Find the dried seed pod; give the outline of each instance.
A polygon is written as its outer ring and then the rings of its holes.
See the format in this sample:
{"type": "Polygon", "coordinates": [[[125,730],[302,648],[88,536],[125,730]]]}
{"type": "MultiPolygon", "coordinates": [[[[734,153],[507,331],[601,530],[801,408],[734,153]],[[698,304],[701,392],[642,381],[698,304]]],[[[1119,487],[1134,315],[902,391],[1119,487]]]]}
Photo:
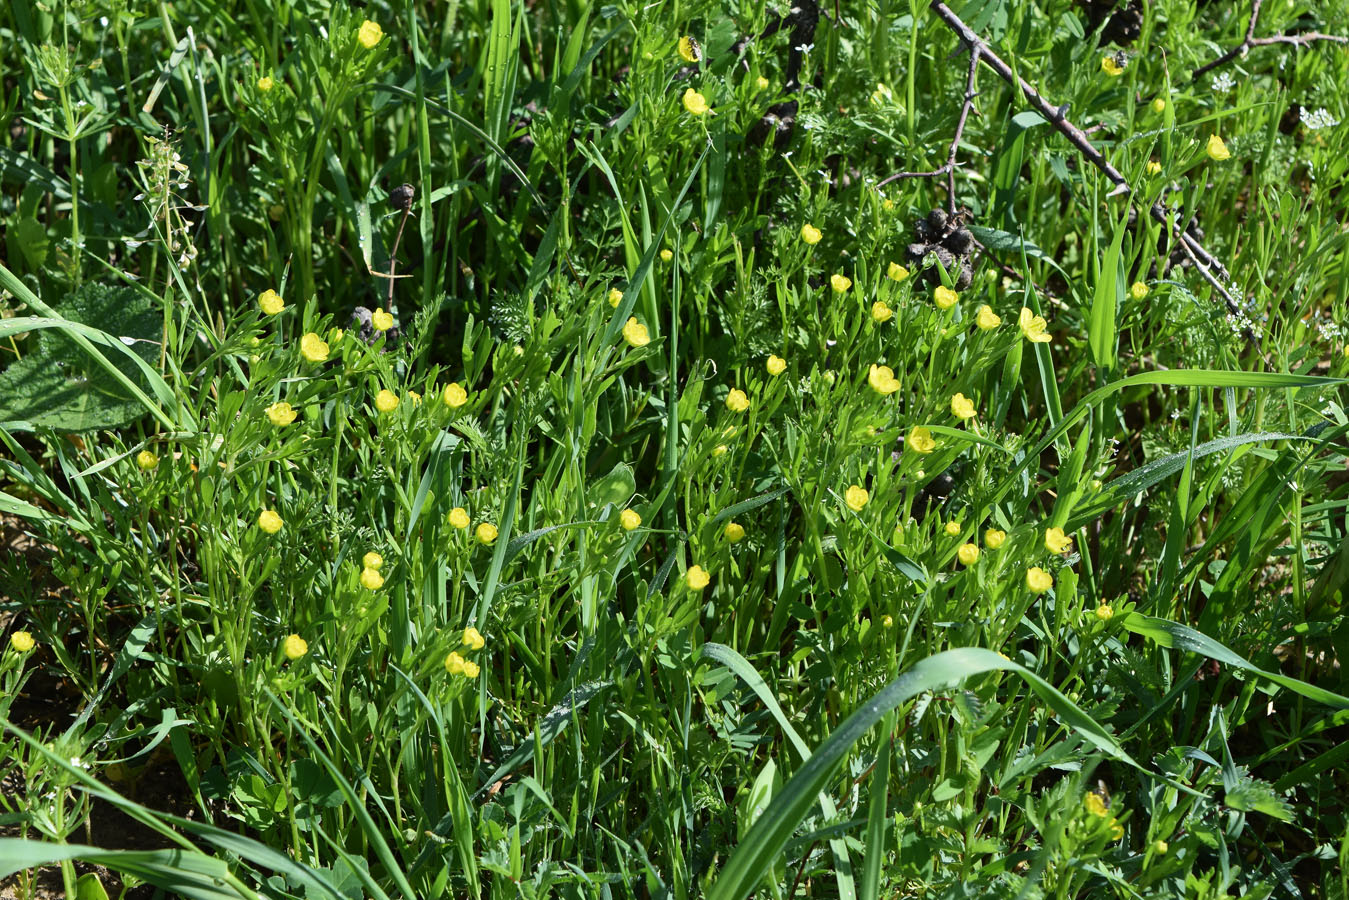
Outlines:
{"type": "Polygon", "coordinates": [[[390,206],[395,209],[405,211],[410,209],[415,193],[413,185],[405,183],[395,188],[389,193],[388,200],[390,206]]]}

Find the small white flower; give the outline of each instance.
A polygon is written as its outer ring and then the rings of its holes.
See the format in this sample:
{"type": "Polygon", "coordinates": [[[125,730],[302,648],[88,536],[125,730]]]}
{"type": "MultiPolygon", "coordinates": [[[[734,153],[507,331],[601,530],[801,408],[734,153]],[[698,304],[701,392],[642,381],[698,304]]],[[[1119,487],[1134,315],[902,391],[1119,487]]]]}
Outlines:
{"type": "Polygon", "coordinates": [[[1300,119],[1309,130],[1316,130],[1334,127],[1339,124],[1338,120],[1334,119],[1327,109],[1322,107],[1313,111],[1300,106],[1300,119]]]}
{"type": "Polygon", "coordinates": [[[804,44],[798,45],[794,48],[797,52],[808,53],[812,51],[814,46],[813,42],[808,44],[804,44]]]}
{"type": "Polygon", "coordinates": [[[1217,93],[1225,93],[1233,88],[1235,81],[1234,77],[1228,72],[1224,71],[1213,77],[1212,90],[1217,93]]]}

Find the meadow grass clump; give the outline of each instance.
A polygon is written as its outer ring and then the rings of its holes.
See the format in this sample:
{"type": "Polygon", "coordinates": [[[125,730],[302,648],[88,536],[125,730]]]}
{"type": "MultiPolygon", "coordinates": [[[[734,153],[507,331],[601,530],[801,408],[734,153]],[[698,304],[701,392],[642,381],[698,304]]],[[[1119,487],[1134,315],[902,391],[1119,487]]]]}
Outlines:
{"type": "Polygon", "coordinates": [[[0,883],[20,896],[351,897],[1346,897],[1346,556],[1348,163],[1338,143],[1349,103],[1348,23],[1332,4],[1019,3],[547,5],[509,3],[145,4],[93,0],[0,8],[5,62],[0,357],[0,883]]]}

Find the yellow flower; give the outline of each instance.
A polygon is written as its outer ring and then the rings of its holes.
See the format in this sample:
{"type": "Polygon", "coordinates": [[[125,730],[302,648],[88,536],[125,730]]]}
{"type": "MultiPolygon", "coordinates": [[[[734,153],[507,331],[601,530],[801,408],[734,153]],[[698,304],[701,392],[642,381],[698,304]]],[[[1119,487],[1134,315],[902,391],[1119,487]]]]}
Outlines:
{"type": "Polygon", "coordinates": [[[359,580],[362,586],[371,591],[377,590],[382,587],[385,581],[383,577],[376,569],[367,567],[362,570],[359,580]]]}
{"type": "Polygon", "coordinates": [[[939,285],[934,291],[933,295],[935,304],[939,309],[944,310],[949,309],[957,303],[959,299],[959,295],[953,290],[943,285],[939,285]]]}
{"type": "Polygon", "coordinates": [[[623,297],[623,292],[615,288],[611,288],[608,294],[608,301],[610,306],[616,309],[621,302],[623,297]]]}
{"type": "Polygon", "coordinates": [[[451,408],[455,408],[462,407],[467,401],[468,397],[464,388],[458,382],[454,382],[447,385],[444,389],[442,395],[442,400],[445,405],[451,408]]]}
{"type": "Polygon", "coordinates": [[[444,666],[447,672],[452,675],[464,674],[466,660],[457,652],[450,652],[447,656],[444,662],[444,666]]]}
{"type": "Polygon", "coordinates": [[[889,395],[900,389],[901,384],[889,366],[871,365],[868,376],[868,384],[876,391],[884,395],[889,395]]]}
{"type": "Polygon", "coordinates": [[[980,553],[979,547],[973,543],[965,543],[957,550],[957,556],[961,564],[967,566],[971,566],[978,560],[980,553]]]}
{"type": "Polygon", "coordinates": [[[952,398],[950,402],[950,408],[953,415],[961,419],[968,419],[974,417],[976,414],[974,403],[962,393],[956,393],[952,398]]]}
{"type": "Polygon", "coordinates": [[[1019,315],[1018,324],[1025,338],[1034,343],[1045,343],[1050,341],[1051,337],[1047,332],[1047,323],[1043,317],[1035,315],[1030,309],[1023,307],[1019,315]]]}
{"type": "Polygon", "coordinates": [[[261,294],[258,299],[259,307],[264,314],[270,316],[280,313],[284,308],[284,302],[278,293],[272,289],[268,289],[261,294]]]}
{"type": "Polygon", "coordinates": [[[724,404],[733,412],[740,413],[745,411],[749,408],[750,404],[749,400],[745,392],[739,389],[732,389],[728,394],[724,404]]]}
{"type": "Polygon", "coordinates": [[[821,231],[811,224],[807,223],[801,227],[800,234],[802,241],[808,245],[815,245],[821,240],[822,236],[821,231]]]}
{"type": "Polygon", "coordinates": [[[1062,528],[1052,527],[1046,530],[1044,541],[1045,547],[1052,553],[1059,554],[1071,550],[1072,538],[1067,536],[1062,528]]]}
{"type": "Polygon", "coordinates": [[[720,444],[714,448],[711,454],[714,458],[722,456],[728,452],[728,447],[724,444],[720,444]]]}
{"type": "Polygon", "coordinates": [[[297,634],[291,634],[283,641],[283,651],[285,656],[292,661],[297,660],[306,655],[308,651],[308,645],[306,641],[297,634]]]}
{"type": "Polygon", "coordinates": [[[873,320],[878,323],[884,323],[893,317],[893,311],[882,301],[878,300],[873,303],[871,310],[871,315],[873,320]]]}
{"type": "Polygon", "coordinates": [[[929,428],[922,426],[918,426],[910,429],[906,439],[906,445],[916,452],[924,455],[932,452],[937,446],[929,428]]]}
{"type": "Polygon", "coordinates": [[[986,305],[982,305],[977,312],[976,317],[976,325],[980,330],[987,331],[995,329],[1001,324],[1001,318],[993,312],[990,306],[986,305]]]}
{"type": "Polygon", "coordinates": [[[951,536],[956,536],[960,534],[962,529],[962,524],[958,521],[953,520],[946,523],[943,528],[946,535],[951,536]]]}
{"type": "Polygon", "coordinates": [[[469,513],[462,507],[456,507],[450,511],[448,518],[449,524],[453,527],[460,530],[468,528],[470,521],[469,513]]]}
{"type": "Polygon", "coordinates": [[[849,290],[852,284],[851,279],[841,274],[833,274],[830,278],[830,284],[833,291],[837,293],[843,293],[849,290]]]}
{"type": "Polygon", "coordinates": [[[358,32],[358,41],[367,50],[372,49],[382,40],[383,34],[382,28],[376,23],[366,19],[361,25],[358,32]]]}
{"type": "Polygon", "coordinates": [[[896,282],[901,282],[907,279],[910,273],[905,267],[895,262],[890,262],[887,269],[887,277],[896,282]]]}
{"type": "Polygon", "coordinates": [[[1135,301],[1140,301],[1147,297],[1149,293],[1149,287],[1145,283],[1140,281],[1132,284],[1129,290],[1130,295],[1135,301]]]}
{"type": "Polygon", "coordinates": [[[490,523],[484,522],[479,524],[475,530],[475,535],[478,541],[483,544],[491,544],[497,537],[499,532],[496,526],[490,523]]]}
{"type": "Polygon", "coordinates": [[[629,531],[634,530],[642,524],[641,516],[635,511],[631,509],[623,509],[619,516],[621,525],[623,529],[629,531]]]}
{"type": "Polygon", "coordinates": [[[1108,809],[1102,796],[1095,792],[1088,792],[1084,798],[1084,806],[1090,814],[1101,817],[1108,815],[1108,809]]]}
{"type": "Polygon", "coordinates": [[[384,561],[382,556],[377,551],[369,551],[363,557],[362,563],[364,568],[376,570],[381,569],[384,561]]]}
{"type": "Polygon", "coordinates": [[[467,660],[463,662],[462,674],[467,678],[472,679],[476,679],[480,672],[480,668],[478,664],[472,661],[467,660]]]}
{"type": "Polygon", "coordinates": [[[1026,583],[1028,588],[1035,593],[1042,593],[1050,589],[1053,585],[1053,578],[1048,572],[1039,567],[1030,567],[1027,572],[1026,577],[1026,583]]]}
{"type": "Polygon", "coordinates": [[[990,528],[985,531],[984,538],[985,546],[991,550],[997,550],[1004,544],[1007,536],[1005,531],[999,530],[994,528],[990,528]]]}
{"type": "Polygon", "coordinates": [[[710,582],[710,574],[699,565],[693,565],[687,569],[685,576],[688,587],[692,590],[696,591],[700,591],[706,588],[710,582]]]}
{"type": "Polygon", "coordinates": [[[145,449],[136,454],[136,464],[143,470],[147,471],[155,469],[159,462],[159,458],[151,450],[145,449]]]}
{"type": "Polygon", "coordinates": [[[12,649],[19,653],[26,653],[32,650],[36,646],[36,642],[32,635],[26,631],[16,631],[11,634],[10,639],[10,645],[12,649]]]}
{"type": "Polygon", "coordinates": [[[485,639],[475,627],[470,626],[464,630],[461,641],[461,645],[468,647],[474,651],[482,650],[485,645],[485,639]]]}
{"type": "Polygon", "coordinates": [[[786,369],[786,360],[775,355],[770,355],[766,363],[766,369],[770,376],[775,376],[779,375],[786,369]]]}
{"type": "Polygon", "coordinates": [[[1152,848],[1155,854],[1159,855],[1163,855],[1167,854],[1169,847],[1168,843],[1164,840],[1158,839],[1153,844],[1152,848]]]}
{"type": "Polygon", "coordinates": [[[275,534],[281,530],[284,523],[280,516],[274,510],[264,510],[259,516],[258,521],[258,525],[266,534],[275,534]]]}
{"type": "Polygon", "coordinates": [[[372,326],[375,331],[387,331],[393,327],[394,321],[392,316],[389,312],[382,309],[376,309],[372,314],[372,326]]]}
{"type": "Polygon", "coordinates": [[[673,258],[673,252],[669,248],[660,250],[660,259],[665,263],[671,262],[673,258]]]}
{"type": "Polygon", "coordinates": [[[1151,176],[1159,174],[1162,170],[1160,162],[1151,159],[1146,165],[1146,173],[1151,176]]]}
{"type": "Polygon", "coordinates": [[[274,86],[274,79],[270,76],[263,76],[258,79],[256,83],[257,90],[263,93],[270,92],[274,86]]]}
{"type": "Polygon", "coordinates": [[[378,411],[382,413],[387,413],[396,409],[399,404],[399,399],[396,394],[386,389],[381,389],[377,394],[375,400],[375,405],[378,411]]]}
{"type": "Polygon", "coordinates": [[[761,91],[765,90],[769,87],[770,83],[767,77],[761,75],[756,78],[756,88],[761,91]]]}
{"type": "Polygon", "coordinates": [[[739,524],[735,522],[728,522],[724,529],[723,533],[727,541],[732,544],[737,543],[745,538],[745,529],[739,524]]]}
{"type": "Polygon", "coordinates": [[[683,95],[682,101],[685,109],[693,116],[703,116],[708,112],[709,106],[705,96],[692,88],[688,88],[683,95]]]}
{"type": "Polygon", "coordinates": [[[881,621],[882,627],[887,629],[892,628],[894,624],[894,620],[892,616],[887,614],[882,617],[881,621]]]}
{"type": "Polygon", "coordinates": [[[287,402],[282,401],[273,404],[266,408],[265,413],[274,426],[283,427],[293,423],[297,415],[296,410],[287,402]]]}
{"type": "Polygon", "coordinates": [[[1103,622],[1108,621],[1114,617],[1114,609],[1108,604],[1101,604],[1095,611],[1096,618],[1103,622]]]}
{"type": "Polygon", "coordinates": [[[1210,136],[1207,143],[1206,150],[1207,155],[1212,159],[1216,161],[1224,161],[1230,158],[1231,154],[1220,135],[1215,134],[1210,136]]]}
{"type": "Polygon", "coordinates": [[[679,38],[677,46],[677,50],[680,57],[685,61],[689,63],[697,63],[701,57],[700,48],[698,44],[692,37],[686,35],[679,38]]]}
{"type": "Polygon", "coordinates": [[[302,337],[300,344],[302,355],[311,362],[316,363],[322,362],[328,358],[330,348],[327,342],[323,341],[316,333],[310,332],[302,337]]]}
{"type": "Polygon", "coordinates": [[[849,487],[845,492],[844,498],[847,506],[855,512],[859,512],[866,506],[870,499],[869,493],[865,488],[854,484],[849,487]]]}
{"type": "Polygon", "coordinates": [[[410,402],[415,406],[419,406],[422,399],[422,395],[415,391],[409,391],[407,396],[410,402]]]}
{"type": "Polygon", "coordinates": [[[1152,101],[1151,106],[1152,111],[1157,114],[1163,113],[1166,109],[1167,105],[1167,101],[1164,97],[1158,96],[1152,101]]]}
{"type": "Polygon", "coordinates": [[[1108,77],[1117,77],[1123,74],[1125,70],[1118,64],[1113,56],[1108,55],[1101,58],[1101,69],[1108,77]]]}
{"type": "Polygon", "coordinates": [[[646,346],[651,341],[647,327],[639,322],[635,317],[630,317],[622,330],[623,336],[630,346],[637,348],[646,346]]]}

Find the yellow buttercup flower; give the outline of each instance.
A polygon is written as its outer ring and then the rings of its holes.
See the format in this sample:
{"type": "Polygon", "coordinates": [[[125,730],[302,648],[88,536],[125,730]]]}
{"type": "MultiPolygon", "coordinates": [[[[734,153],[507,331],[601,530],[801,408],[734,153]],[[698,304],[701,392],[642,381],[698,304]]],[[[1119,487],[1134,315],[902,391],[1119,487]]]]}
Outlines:
{"type": "Polygon", "coordinates": [[[821,240],[822,236],[821,231],[810,223],[804,223],[800,231],[800,236],[803,242],[809,245],[815,245],[821,240]]]}
{"type": "Polygon", "coordinates": [[[1146,298],[1149,293],[1149,288],[1145,282],[1134,282],[1129,289],[1130,296],[1136,301],[1140,301],[1146,298]]]}
{"type": "Polygon", "coordinates": [[[300,343],[301,353],[308,361],[315,363],[322,362],[328,358],[330,349],[328,343],[322,340],[316,333],[310,332],[303,336],[300,343]]]}
{"type": "Polygon", "coordinates": [[[749,399],[743,390],[737,389],[732,389],[728,394],[724,404],[733,412],[740,413],[746,411],[750,405],[749,399]]]}
{"type": "Polygon", "coordinates": [[[643,347],[650,343],[650,337],[647,327],[639,322],[635,317],[630,317],[622,330],[623,336],[630,346],[637,348],[643,347]]]}
{"type": "Polygon", "coordinates": [[[667,263],[671,262],[673,258],[673,251],[667,248],[661,250],[659,255],[662,262],[667,263]]]}
{"type": "Polygon", "coordinates": [[[728,446],[724,444],[722,444],[715,446],[710,455],[715,458],[723,455],[728,452],[728,446]]]}
{"type": "Polygon", "coordinates": [[[1118,64],[1113,56],[1108,55],[1101,58],[1101,69],[1108,77],[1117,77],[1123,74],[1125,69],[1118,64]]]}
{"type": "Polygon", "coordinates": [[[686,581],[689,588],[695,591],[700,591],[706,588],[710,582],[710,574],[699,565],[694,565],[689,567],[685,574],[686,581]]]}
{"type": "Polygon", "coordinates": [[[698,44],[692,37],[686,35],[680,37],[677,44],[677,51],[679,56],[685,61],[689,63],[697,63],[701,57],[701,49],[698,44]]]}
{"type": "Polygon", "coordinates": [[[11,634],[10,639],[10,645],[12,649],[19,653],[26,653],[32,650],[36,646],[36,642],[32,635],[26,631],[16,631],[11,634]]]}
{"type": "Polygon", "coordinates": [[[264,76],[257,79],[256,86],[258,91],[264,93],[270,92],[274,86],[274,79],[270,76],[264,76]]]}
{"type": "Polygon", "coordinates": [[[761,91],[767,90],[770,85],[769,79],[766,77],[761,75],[756,78],[756,88],[761,91]]]}
{"type": "Polygon", "coordinates": [[[935,305],[941,310],[945,310],[949,309],[957,303],[959,299],[958,293],[944,285],[940,285],[934,289],[933,296],[935,305]]]}
{"type": "Polygon", "coordinates": [[[1114,609],[1108,604],[1100,604],[1095,611],[1096,618],[1103,622],[1108,621],[1114,617],[1114,609]]]}
{"type": "Polygon", "coordinates": [[[259,514],[258,525],[266,534],[274,534],[280,531],[285,523],[275,511],[268,509],[259,514]]]}
{"type": "Polygon", "coordinates": [[[442,400],[445,405],[451,408],[456,408],[461,407],[466,404],[468,398],[467,393],[463,387],[456,381],[447,385],[442,392],[442,400]]]}
{"type": "Polygon", "coordinates": [[[844,496],[845,502],[849,508],[855,512],[859,512],[866,506],[870,499],[869,493],[865,488],[854,484],[847,489],[844,496]]]}
{"type": "Polygon", "coordinates": [[[775,376],[779,375],[786,369],[786,360],[775,355],[770,355],[766,363],[766,369],[770,376],[775,376]]]}
{"type": "Polygon", "coordinates": [[[472,679],[476,679],[480,672],[480,668],[478,664],[470,660],[466,660],[463,664],[462,673],[466,678],[472,679]]]}
{"type": "Polygon", "coordinates": [[[962,393],[956,393],[951,399],[950,404],[950,408],[953,415],[961,419],[968,419],[975,416],[976,412],[974,403],[962,393]]]}
{"type": "Polygon", "coordinates": [[[884,395],[888,395],[900,390],[901,384],[889,366],[871,365],[868,376],[868,382],[872,389],[884,395]]]}
{"type": "Polygon", "coordinates": [[[1045,343],[1050,341],[1051,337],[1047,332],[1047,324],[1044,318],[1036,315],[1028,308],[1023,307],[1020,312],[1018,322],[1019,327],[1026,339],[1035,343],[1045,343]]]}
{"type": "Polygon", "coordinates": [[[1146,165],[1146,173],[1150,176],[1159,174],[1162,170],[1160,162],[1151,159],[1146,165]]]}
{"type": "Polygon", "coordinates": [[[1166,855],[1169,850],[1169,844],[1164,840],[1158,839],[1153,844],[1152,848],[1155,854],[1160,855],[1166,855]]]}
{"type": "Polygon", "coordinates": [[[733,544],[743,540],[746,533],[744,527],[735,522],[728,522],[724,528],[723,533],[727,541],[733,544]]]}
{"type": "Polygon", "coordinates": [[[306,641],[297,634],[291,634],[284,640],[282,649],[285,656],[292,661],[297,660],[306,655],[308,651],[308,645],[306,641]]]}
{"type": "Polygon", "coordinates": [[[878,300],[873,303],[871,310],[871,316],[873,320],[878,323],[884,323],[893,317],[893,311],[882,301],[878,300]]]}
{"type": "Polygon", "coordinates": [[[852,284],[851,279],[841,274],[833,274],[830,278],[830,284],[833,291],[837,293],[843,293],[849,290],[852,284]]]}
{"type": "Polygon", "coordinates": [[[381,389],[377,394],[375,400],[375,405],[378,411],[382,413],[386,413],[391,412],[396,409],[399,404],[399,399],[396,394],[386,389],[381,389]]]}
{"type": "Polygon", "coordinates": [[[906,280],[909,276],[909,270],[903,266],[895,262],[889,262],[887,270],[887,277],[894,281],[899,282],[906,280]]]}
{"type": "Polygon", "coordinates": [[[994,528],[990,528],[985,531],[984,538],[985,546],[991,550],[996,550],[1004,544],[1007,536],[1005,531],[999,530],[994,528]]]}
{"type": "Polygon", "coordinates": [[[635,511],[631,509],[623,509],[619,516],[621,525],[623,529],[629,531],[634,530],[642,524],[641,516],[635,511]]]}
{"type": "Polygon", "coordinates": [[[1209,157],[1216,161],[1224,161],[1230,158],[1231,154],[1220,135],[1214,134],[1209,137],[1206,147],[1206,152],[1209,157]]]}
{"type": "Polygon", "coordinates": [[[1084,798],[1084,806],[1090,814],[1100,817],[1104,817],[1108,815],[1108,809],[1102,796],[1095,792],[1088,792],[1084,798]]]}
{"type": "Polygon", "coordinates": [[[268,289],[258,296],[259,307],[264,314],[270,316],[280,313],[284,308],[284,302],[278,293],[272,289],[268,289]]]}
{"type": "Polygon", "coordinates": [[[971,566],[978,560],[980,553],[979,547],[973,543],[965,543],[957,550],[957,557],[962,565],[967,566],[971,566]]]}
{"type": "Polygon", "coordinates": [[[387,331],[393,327],[394,321],[392,316],[389,312],[382,309],[376,309],[372,314],[372,328],[376,331],[387,331]]]}
{"type": "Polygon", "coordinates": [[[937,445],[929,428],[922,426],[910,428],[906,440],[906,446],[921,454],[928,454],[934,451],[937,445]]]}
{"type": "Polygon", "coordinates": [[[377,590],[383,586],[385,580],[381,574],[375,568],[363,568],[359,579],[362,586],[371,591],[377,590]]]}
{"type": "Polygon", "coordinates": [[[281,401],[268,406],[264,412],[273,425],[283,427],[294,422],[298,412],[287,402],[281,401]]]}
{"type": "Polygon", "coordinates": [[[382,28],[376,23],[366,19],[361,25],[358,32],[358,40],[361,46],[368,50],[373,48],[383,39],[383,33],[382,28]]]}
{"type": "Polygon", "coordinates": [[[608,301],[610,306],[616,309],[621,302],[623,297],[623,292],[615,288],[611,288],[608,294],[608,301]]]}
{"type": "Polygon", "coordinates": [[[1164,97],[1158,96],[1152,101],[1151,106],[1152,111],[1157,114],[1163,113],[1166,109],[1167,105],[1167,101],[1164,97]]]}
{"type": "Polygon", "coordinates": [[[692,88],[688,88],[685,92],[682,99],[683,106],[689,114],[700,117],[707,113],[709,109],[709,105],[704,95],[692,88]]]}
{"type": "Polygon", "coordinates": [[[999,327],[1002,321],[1000,317],[994,313],[990,306],[985,304],[980,307],[976,315],[976,324],[979,329],[985,331],[989,331],[999,327]]]}
{"type": "Polygon", "coordinates": [[[444,666],[447,672],[452,675],[464,674],[466,660],[457,652],[452,651],[447,656],[444,662],[444,666]]]}
{"type": "Polygon", "coordinates": [[[485,645],[485,639],[475,627],[470,626],[464,630],[461,641],[461,645],[468,647],[474,651],[482,650],[485,645]]]}
{"type": "Polygon", "coordinates": [[[484,522],[479,524],[475,530],[475,535],[478,541],[483,544],[491,544],[497,537],[499,532],[496,526],[490,523],[484,522]]]}
{"type": "Polygon", "coordinates": [[[962,525],[959,521],[952,520],[945,523],[943,529],[946,535],[951,536],[957,536],[961,533],[962,525]]]}
{"type": "Polygon", "coordinates": [[[1051,553],[1060,554],[1065,552],[1071,549],[1072,542],[1072,538],[1067,536],[1062,528],[1052,527],[1045,532],[1044,544],[1051,553]]]}
{"type": "Polygon", "coordinates": [[[1026,583],[1028,588],[1035,593],[1043,593],[1053,587],[1053,578],[1048,572],[1039,567],[1030,567],[1027,572],[1026,577],[1026,583]]]}
{"type": "Polygon", "coordinates": [[[136,462],[139,468],[146,471],[150,471],[157,467],[159,460],[158,456],[148,449],[144,449],[136,455],[136,462]]]}
{"type": "Polygon", "coordinates": [[[375,551],[370,551],[363,555],[362,563],[363,567],[369,569],[378,570],[382,568],[384,561],[382,555],[375,551]]]}
{"type": "Polygon", "coordinates": [[[470,518],[468,512],[462,507],[454,507],[448,515],[448,521],[451,526],[460,530],[468,528],[470,524],[470,518]]]}

